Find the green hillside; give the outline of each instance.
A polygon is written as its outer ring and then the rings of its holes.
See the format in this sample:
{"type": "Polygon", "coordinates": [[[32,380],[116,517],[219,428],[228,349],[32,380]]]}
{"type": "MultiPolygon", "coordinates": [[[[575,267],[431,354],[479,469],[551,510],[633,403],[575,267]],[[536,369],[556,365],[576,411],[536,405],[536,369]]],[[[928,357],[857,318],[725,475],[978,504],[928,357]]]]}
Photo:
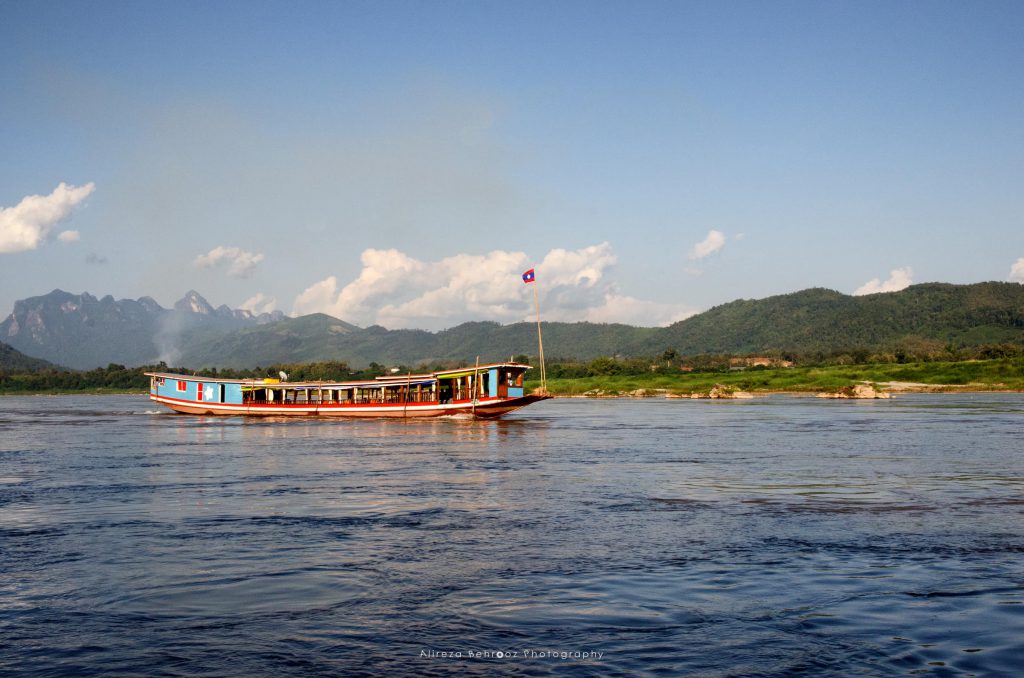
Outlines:
{"type": "MultiPolygon", "coordinates": [[[[856,297],[818,288],[757,300],[740,300],[725,304],[665,328],[644,328],[618,324],[543,322],[546,357],[587,360],[600,356],[653,356],[671,348],[681,355],[780,352],[804,356],[848,351],[861,356],[910,350],[915,355],[939,354],[949,347],[971,347],[988,344],[1024,344],[1024,284],[991,282],[968,285],[932,283],[911,286],[902,291],[856,297]]],[[[436,333],[419,330],[389,330],[379,326],[360,328],[322,313],[229,331],[199,328],[181,335],[180,362],[195,366],[246,367],[269,364],[337,360],[361,367],[373,362],[385,364],[411,364],[505,359],[513,355],[538,353],[535,323],[470,322],[436,333]]]]}
{"type": "Polygon", "coordinates": [[[830,290],[817,288],[758,300],[740,300],[719,306],[663,329],[636,350],[650,354],[669,346],[682,354],[714,353],[747,354],[774,350],[801,353],[827,353],[848,350],[891,351],[908,342],[932,342],[944,345],[969,346],[998,343],[1024,343],[1024,284],[988,282],[971,285],[932,283],[911,286],[902,291],[854,297],[830,290]]]}
{"type": "MultiPolygon", "coordinates": [[[[884,363],[907,355],[929,360],[954,358],[956,349],[998,344],[1024,344],[1024,284],[989,282],[970,285],[931,283],[912,286],[898,292],[855,297],[820,288],[755,300],[739,300],[719,306],[668,327],[656,328],[611,324],[543,322],[545,354],[549,360],[589,360],[604,356],[650,358],[671,349],[680,355],[790,353],[802,359],[848,352],[855,362],[873,356],[884,363]]],[[[239,317],[228,308],[211,310],[195,292],[178,304],[183,308],[168,312],[147,299],[119,301],[58,292],[20,302],[0,330],[32,346],[31,337],[42,336],[39,355],[64,355],[71,367],[113,363],[134,365],[153,359],[158,354],[173,356],[173,362],[199,367],[247,368],[280,363],[344,361],[357,368],[373,363],[406,365],[499,360],[515,355],[538,355],[535,323],[469,322],[438,332],[402,329],[392,331],[376,325],[364,329],[324,314],[282,319],[239,317]],[[205,313],[185,312],[195,306],[205,313]]]]}
{"type": "Polygon", "coordinates": [[[345,336],[362,331],[358,327],[324,314],[318,313],[228,332],[221,332],[200,328],[183,333],[179,347],[182,364],[227,367],[246,367],[286,362],[290,363],[313,362],[337,354],[345,336]]]}
{"type": "Polygon", "coordinates": [[[24,354],[7,344],[0,342],[0,370],[6,370],[14,372],[32,372],[55,367],[53,364],[41,359],[35,358],[24,354]]]}
{"type": "MultiPolygon", "coordinates": [[[[528,322],[504,326],[494,322],[467,323],[436,333],[419,330],[389,330],[377,325],[362,329],[323,314],[314,314],[225,333],[197,332],[183,336],[180,361],[191,366],[249,367],[274,363],[295,363],[330,360],[342,360],[359,367],[374,362],[389,364],[415,364],[453,361],[460,362],[473,361],[477,356],[486,361],[505,359],[518,354],[535,355],[537,348],[536,325],[528,322]]],[[[543,323],[545,349],[548,355],[589,359],[597,356],[621,353],[658,330],[651,328],[638,328],[625,325],[600,325],[588,323],[543,323]]]]}

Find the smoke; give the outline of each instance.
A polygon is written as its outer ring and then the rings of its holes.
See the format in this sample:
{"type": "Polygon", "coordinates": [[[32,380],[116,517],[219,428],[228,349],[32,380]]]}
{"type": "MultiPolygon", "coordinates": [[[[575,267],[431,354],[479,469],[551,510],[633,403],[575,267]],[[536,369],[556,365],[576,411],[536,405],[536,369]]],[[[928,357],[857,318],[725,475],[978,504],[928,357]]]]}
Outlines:
{"type": "MultiPolygon", "coordinates": [[[[89,183],[78,187],[61,182],[48,196],[33,195],[25,197],[16,206],[7,208],[0,207],[0,253],[10,253],[37,249],[49,236],[54,226],[68,219],[75,207],[82,203],[95,189],[94,183],[89,183]]],[[[65,231],[59,238],[65,242],[78,239],[78,231],[65,231]]]]}
{"type": "Polygon", "coordinates": [[[181,336],[189,325],[184,314],[174,309],[161,315],[157,323],[157,331],[154,337],[154,342],[159,352],[159,359],[171,367],[179,363],[182,355],[181,344],[181,336]]]}

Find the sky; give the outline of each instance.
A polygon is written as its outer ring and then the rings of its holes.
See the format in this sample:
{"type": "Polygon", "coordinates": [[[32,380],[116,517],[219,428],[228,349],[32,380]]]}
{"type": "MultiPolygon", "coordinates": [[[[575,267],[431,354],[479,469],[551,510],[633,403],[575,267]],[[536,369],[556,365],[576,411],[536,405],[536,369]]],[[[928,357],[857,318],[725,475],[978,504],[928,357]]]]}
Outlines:
{"type": "Polygon", "coordinates": [[[850,294],[887,293],[920,282],[1024,281],[1024,2],[592,2],[112,2],[0,0],[0,317],[17,301],[56,289],[119,298],[152,297],[167,308],[193,288],[214,304],[291,314],[325,312],[357,325],[441,329],[469,320],[515,322],[534,317],[536,297],[544,319],[663,325],[729,301],[824,287],[850,294]],[[523,284],[521,273],[535,267],[537,283],[523,284]]]}

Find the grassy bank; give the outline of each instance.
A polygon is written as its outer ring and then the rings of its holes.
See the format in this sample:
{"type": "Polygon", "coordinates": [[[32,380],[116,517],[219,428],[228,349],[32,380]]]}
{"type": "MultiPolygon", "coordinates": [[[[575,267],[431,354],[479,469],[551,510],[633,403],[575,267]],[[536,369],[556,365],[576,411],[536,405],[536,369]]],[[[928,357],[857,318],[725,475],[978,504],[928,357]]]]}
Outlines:
{"type": "MultiPolygon", "coordinates": [[[[952,362],[917,362],[781,368],[751,368],[739,371],[652,372],[555,379],[549,380],[549,390],[556,395],[582,395],[591,391],[603,391],[605,395],[625,394],[642,389],[661,390],[678,394],[706,393],[717,384],[748,392],[830,392],[862,382],[881,384],[881,390],[941,390],[1024,391],[1024,358],[1001,358],[952,362]],[[887,387],[886,382],[907,382],[921,386],[887,387]]],[[[0,394],[106,394],[121,393],[144,394],[148,389],[148,378],[141,373],[147,368],[126,369],[118,365],[85,373],[46,373],[0,376],[0,394]]],[[[538,369],[529,372],[528,389],[537,387],[538,369]]]]}
{"type": "Polygon", "coordinates": [[[899,364],[872,364],[841,366],[774,368],[753,368],[741,371],[597,376],[571,379],[551,379],[548,390],[557,395],[578,395],[599,390],[611,395],[627,393],[641,389],[661,389],[680,394],[705,393],[718,384],[749,392],[829,392],[861,382],[883,383],[888,382],[907,382],[926,385],[922,387],[911,386],[907,390],[999,390],[1024,391],[1024,359],[1008,359],[950,362],[926,362],[899,364]]]}

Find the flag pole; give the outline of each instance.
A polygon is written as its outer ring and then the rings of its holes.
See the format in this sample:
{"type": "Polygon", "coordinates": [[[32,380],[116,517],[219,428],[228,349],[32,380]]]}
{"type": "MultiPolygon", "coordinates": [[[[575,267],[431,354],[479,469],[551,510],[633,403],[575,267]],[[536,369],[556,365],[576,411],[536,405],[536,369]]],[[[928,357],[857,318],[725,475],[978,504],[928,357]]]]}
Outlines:
{"type": "Polygon", "coordinates": [[[540,364],[541,386],[541,395],[547,395],[546,378],[546,371],[543,346],[541,328],[541,323],[539,305],[539,299],[536,280],[534,283],[534,290],[535,304],[537,316],[538,341],[540,364]]]}
{"type": "Polygon", "coordinates": [[[479,397],[479,367],[480,357],[476,356],[476,364],[474,369],[473,384],[472,407],[472,412],[474,416],[479,397]]]}

